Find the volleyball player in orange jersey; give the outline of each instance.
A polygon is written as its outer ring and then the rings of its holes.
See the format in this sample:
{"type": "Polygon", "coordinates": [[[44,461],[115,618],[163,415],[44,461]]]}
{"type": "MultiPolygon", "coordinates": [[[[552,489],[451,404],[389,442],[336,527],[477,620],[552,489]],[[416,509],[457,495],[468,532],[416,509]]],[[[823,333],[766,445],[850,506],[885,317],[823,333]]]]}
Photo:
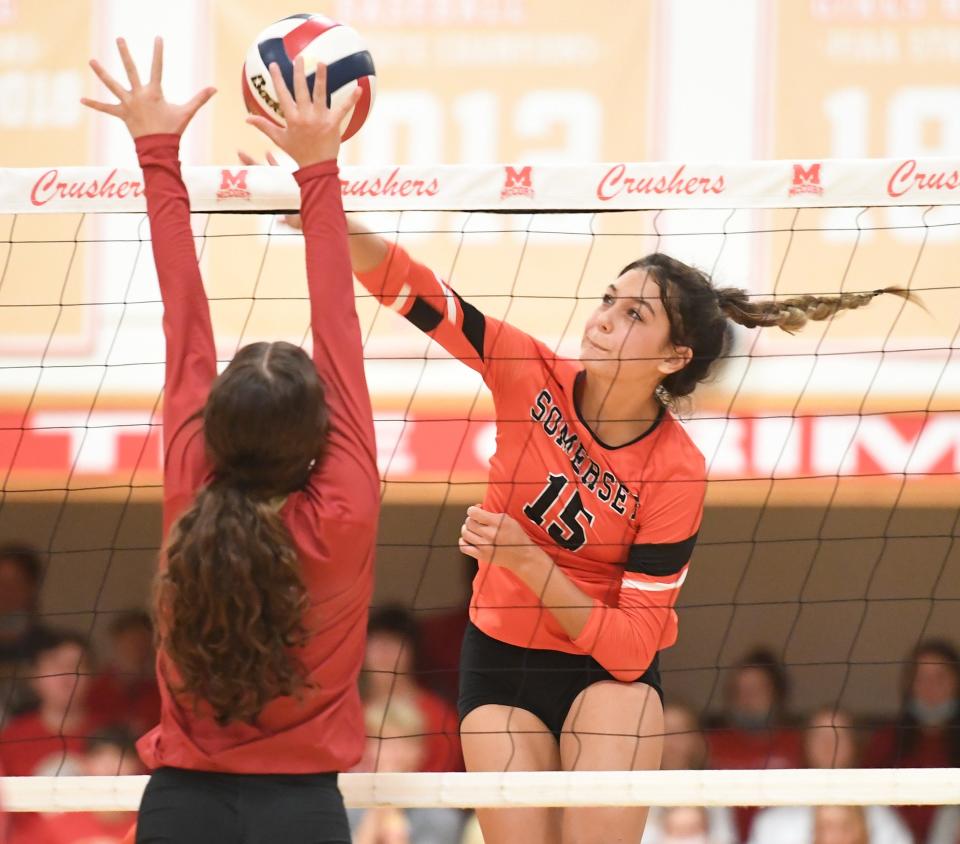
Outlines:
{"type": "MultiPolygon", "coordinates": [[[[864,304],[883,291],[906,296],[899,288],[833,297],[800,296],[779,301],[755,301],[739,288],[716,289],[707,274],[660,253],[629,263],[604,290],[583,331],[579,360],[565,360],[524,332],[480,312],[400,248],[350,222],[353,271],[368,290],[479,373],[493,394],[497,421],[496,446],[483,505],[469,507],[459,541],[462,550],[479,561],[462,655],[459,705],[464,756],[469,771],[546,770],[631,770],[659,768],[663,728],[658,652],[677,640],[676,602],[700,528],[705,488],[705,461],[669,407],[674,400],[690,394],[725,350],[731,321],[750,327],[778,326],[788,331],[864,304]]],[[[646,808],[499,809],[478,811],[486,844],[525,841],[529,844],[639,842],[645,821],[646,808]]]]}
{"type": "Polygon", "coordinates": [[[179,172],[178,149],[181,132],[214,90],[207,88],[182,107],[166,102],[161,89],[162,43],[156,40],[150,81],[144,85],[122,40],[118,44],[131,88],[126,90],[94,61],[94,70],[119,102],[112,104],[84,101],[88,106],[122,119],[133,136],[143,171],[155,262],[163,301],[166,354],[164,406],[164,550],[155,603],[160,639],[157,667],[162,703],[160,723],[137,744],[142,760],[154,770],[140,806],[136,839],[140,844],[349,843],[350,833],[335,776],[361,759],[366,733],[357,682],[362,663],[379,506],[379,486],[371,406],[366,387],[337,168],[340,123],[353,101],[331,111],[326,104],[326,68],[317,66],[314,97],[310,95],[301,59],[296,62],[292,95],[274,65],[270,67],[288,125],[283,130],[255,117],[251,121],[298,162],[314,356],[289,343],[255,343],[242,347],[219,376],[210,315],[195,251],[187,192],[179,172]]]}

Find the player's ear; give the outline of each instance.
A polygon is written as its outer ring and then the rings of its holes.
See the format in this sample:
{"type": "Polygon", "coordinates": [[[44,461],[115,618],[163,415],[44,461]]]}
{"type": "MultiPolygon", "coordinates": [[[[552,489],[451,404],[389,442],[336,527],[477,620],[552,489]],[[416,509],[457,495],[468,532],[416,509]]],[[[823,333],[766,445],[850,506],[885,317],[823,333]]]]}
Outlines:
{"type": "Polygon", "coordinates": [[[657,369],[666,377],[686,367],[692,359],[693,355],[692,348],[685,346],[671,346],[669,355],[662,360],[657,369]]]}

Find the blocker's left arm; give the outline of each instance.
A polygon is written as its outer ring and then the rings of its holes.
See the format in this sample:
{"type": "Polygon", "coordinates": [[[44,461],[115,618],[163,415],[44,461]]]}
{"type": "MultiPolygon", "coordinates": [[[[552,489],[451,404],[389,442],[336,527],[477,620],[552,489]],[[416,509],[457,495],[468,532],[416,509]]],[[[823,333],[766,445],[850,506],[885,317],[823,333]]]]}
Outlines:
{"type": "Polygon", "coordinates": [[[171,134],[140,136],[136,141],[137,152],[144,175],[154,257],[164,309],[163,325],[166,342],[165,390],[163,408],[165,453],[182,425],[203,406],[211,384],[216,375],[216,356],[208,303],[201,278],[190,221],[189,199],[181,177],[178,156],[179,136],[171,134]]]}

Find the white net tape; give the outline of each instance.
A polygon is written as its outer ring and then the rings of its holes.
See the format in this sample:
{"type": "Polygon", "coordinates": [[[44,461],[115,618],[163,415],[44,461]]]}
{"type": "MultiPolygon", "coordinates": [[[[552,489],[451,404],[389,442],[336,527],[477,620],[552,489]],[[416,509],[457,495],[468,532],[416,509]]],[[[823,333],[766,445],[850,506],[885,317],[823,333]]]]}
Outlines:
{"type": "MultiPolygon", "coordinates": [[[[948,805],[960,803],[960,775],[953,769],[816,770],[604,772],[513,772],[505,773],[343,774],[338,780],[348,807],[392,806],[414,808],[455,807],[464,808],[558,806],[623,806],[634,805],[685,806],[908,805],[948,805]]],[[[8,811],[115,811],[136,809],[148,778],[144,776],[123,777],[18,777],[1,779],[3,804],[8,811]]]]}
{"type": "MultiPolygon", "coordinates": [[[[522,212],[531,210],[614,211],[650,209],[804,208],[851,206],[924,206],[960,204],[960,159],[902,159],[744,162],[740,163],[632,163],[444,166],[344,167],[341,173],[346,210],[457,210],[522,212]]],[[[0,213],[144,212],[146,207],[140,170],[103,167],[65,167],[61,168],[0,169],[0,213]]],[[[184,167],[193,212],[266,212],[299,208],[299,193],[292,175],[279,168],[231,166],[184,167]]]]}

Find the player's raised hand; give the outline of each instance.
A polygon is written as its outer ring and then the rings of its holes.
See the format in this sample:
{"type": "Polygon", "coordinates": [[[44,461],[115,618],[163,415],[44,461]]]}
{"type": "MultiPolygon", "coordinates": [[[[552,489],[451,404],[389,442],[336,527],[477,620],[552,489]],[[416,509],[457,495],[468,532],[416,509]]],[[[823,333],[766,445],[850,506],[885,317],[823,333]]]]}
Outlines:
{"type": "Polygon", "coordinates": [[[269,68],[286,125],[281,127],[261,116],[249,116],[246,121],[257,128],[294,159],[301,168],[338,157],[341,123],[359,99],[361,92],[359,86],[347,100],[332,109],[326,105],[327,72],[325,64],[317,64],[312,97],[308,88],[302,57],[297,56],[294,65],[294,93],[290,92],[276,63],[271,63],[269,68]]]}
{"type": "Polygon", "coordinates": [[[121,38],[117,38],[117,45],[130,85],[129,91],[116,81],[96,60],[91,60],[90,65],[94,72],[107,88],[116,96],[119,102],[113,104],[82,98],[81,103],[90,108],[119,118],[124,121],[133,138],[154,134],[181,134],[195,114],[217,92],[211,87],[204,88],[186,103],[178,105],[166,102],[161,88],[163,54],[163,41],[158,36],[155,40],[150,79],[146,84],[142,83],[125,41],[121,38]]]}

